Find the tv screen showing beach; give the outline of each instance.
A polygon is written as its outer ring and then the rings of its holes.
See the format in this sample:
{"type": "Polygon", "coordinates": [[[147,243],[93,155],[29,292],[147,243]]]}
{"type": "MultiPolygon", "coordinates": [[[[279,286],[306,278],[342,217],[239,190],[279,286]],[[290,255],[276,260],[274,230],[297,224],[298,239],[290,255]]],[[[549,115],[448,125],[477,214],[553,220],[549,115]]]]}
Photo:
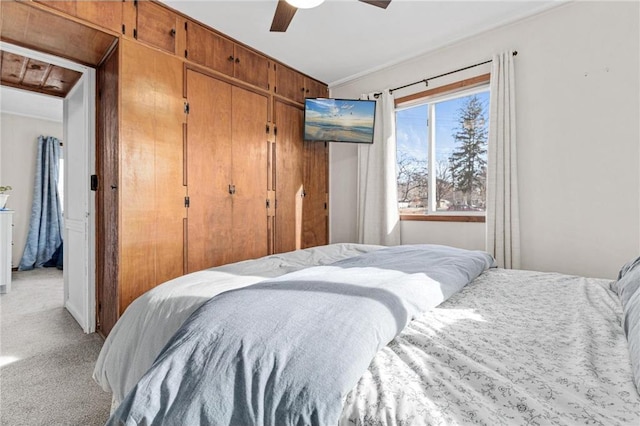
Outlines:
{"type": "Polygon", "coordinates": [[[373,143],[375,108],[376,102],[372,100],[353,100],[318,98],[306,98],[305,105],[304,140],[311,141],[319,141],[365,143],[373,143]]]}

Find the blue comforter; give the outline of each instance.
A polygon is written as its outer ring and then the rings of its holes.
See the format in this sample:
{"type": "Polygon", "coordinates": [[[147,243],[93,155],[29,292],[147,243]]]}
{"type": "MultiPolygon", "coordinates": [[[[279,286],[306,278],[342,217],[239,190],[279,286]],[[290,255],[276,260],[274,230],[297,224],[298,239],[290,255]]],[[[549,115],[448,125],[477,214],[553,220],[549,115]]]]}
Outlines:
{"type": "Polygon", "coordinates": [[[168,343],[149,370],[123,401],[106,424],[263,425],[332,425],[338,422],[344,397],[355,385],[378,350],[390,342],[415,315],[436,306],[458,291],[494,263],[488,253],[430,245],[391,247],[340,261],[328,266],[312,267],[214,297],[193,313],[168,343]]]}

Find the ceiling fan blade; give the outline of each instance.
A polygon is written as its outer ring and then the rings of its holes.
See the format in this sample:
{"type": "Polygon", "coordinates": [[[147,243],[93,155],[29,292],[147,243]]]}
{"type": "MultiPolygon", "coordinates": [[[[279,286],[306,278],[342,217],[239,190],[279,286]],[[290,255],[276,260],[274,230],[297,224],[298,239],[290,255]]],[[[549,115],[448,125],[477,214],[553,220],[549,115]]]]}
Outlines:
{"type": "Polygon", "coordinates": [[[291,5],[284,0],[279,0],[277,6],[272,23],[270,30],[272,32],[285,32],[297,10],[297,8],[291,5]]]}
{"type": "Polygon", "coordinates": [[[359,0],[359,1],[375,6],[385,9],[388,7],[391,0],[359,0]]]}

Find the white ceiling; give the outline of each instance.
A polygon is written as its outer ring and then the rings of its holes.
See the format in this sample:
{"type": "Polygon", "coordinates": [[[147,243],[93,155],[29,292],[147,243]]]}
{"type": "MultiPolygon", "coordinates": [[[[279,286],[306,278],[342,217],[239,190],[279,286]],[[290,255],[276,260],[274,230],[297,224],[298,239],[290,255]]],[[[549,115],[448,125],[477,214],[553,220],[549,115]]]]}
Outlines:
{"type": "Polygon", "coordinates": [[[562,3],[562,0],[533,1],[521,0],[497,1],[476,1],[393,0],[386,10],[353,0],[327,0],[315,9],[298,9],[286,33],[274,33],[268,32],[278,0],[251,1],[247,0],[224,1],[220,0],[161,0],[166,4],[218,30],[227,35],[330,85],[340,83],[374,70],[382,68],[439,48],[454,42],[537,13],[562,3]]]}
{"type": "MultiPolygon", "coordinates": [[[[161,0],[166,4],[294,68],[331,85],[337,84],[367,73],[439,48],[454,42],[537,13],[560,4],[563,0],[530,1],[524,0],[491,1],[429,0],[393,0],[386,10],[371,6],[355,0],[327,0],[317,8],[297,11],[286,33],[270,33],[269,29],[278,0],[161,0]]],[[[62,121],[62,99],[0,86],[0,111],[58,121],[62,121]]]]}

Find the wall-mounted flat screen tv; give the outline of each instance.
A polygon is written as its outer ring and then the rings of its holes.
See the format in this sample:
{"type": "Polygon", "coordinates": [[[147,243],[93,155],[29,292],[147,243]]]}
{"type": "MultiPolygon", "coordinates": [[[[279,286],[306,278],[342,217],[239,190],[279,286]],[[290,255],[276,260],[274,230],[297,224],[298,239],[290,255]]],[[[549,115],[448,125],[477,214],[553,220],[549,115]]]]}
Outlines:
{"type": "Polygon", "coordinates": [[[309,141],[341,142],[356,143],[373,143],[376,100],[359,100],[316,98],[305,98],[304,128],[304,140],[309,141]]]}

